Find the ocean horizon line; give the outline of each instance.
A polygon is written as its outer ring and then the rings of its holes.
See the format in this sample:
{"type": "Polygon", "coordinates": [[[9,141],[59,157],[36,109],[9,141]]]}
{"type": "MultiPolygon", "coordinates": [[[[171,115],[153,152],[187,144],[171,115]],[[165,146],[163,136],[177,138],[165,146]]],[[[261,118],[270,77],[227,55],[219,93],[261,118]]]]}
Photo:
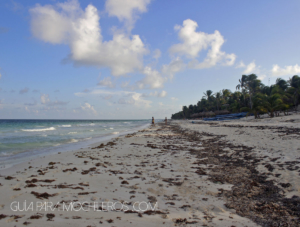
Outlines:
{"type": "MultiPolygon", "coordinates": [[[[0,118],[0,120],[89,120],[91,121],[96,120],[103,120],[101,121],[110,120],[148,120],[152,118],[150,117],[151,118],[146,118],[142,119],[138,118],[134,119],[72,119],[68,118],[70,119],[65,118],[65,119],[64,118],[54,119],[48,119],[36,118],[38,119],[30,118],[23,118],[25,119],[19,118],[10,118],[12,119],[8,118],[4,119],[0,118]]],[[[159,119],[163,119],[161,118],[156,118],[159,119]]]]}

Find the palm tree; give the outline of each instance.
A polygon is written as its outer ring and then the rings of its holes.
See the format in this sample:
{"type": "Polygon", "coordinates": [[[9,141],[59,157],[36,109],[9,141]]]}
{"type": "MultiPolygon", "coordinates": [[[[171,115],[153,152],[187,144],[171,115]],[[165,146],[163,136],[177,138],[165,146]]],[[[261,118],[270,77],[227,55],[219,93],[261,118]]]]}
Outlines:
{"type": "Polygon", "coordinates": [[[264,86],[254,73],[249,75],[242,75],[241,79],[239,79],[239,83],[236,87],[237,90],[241,90],[241,92],[237,91],[233,93],[228,89],[224,89],[214,94],[212,90],[207,90],[201,100],[197,102],[197,105],[183,106],[181,111],[172,115],[172,119],[176,119],[189,118],[191,114],[204,111],[214,111],[222,109],[221,107],[226,106],[226,109],[235,112],[239,111],[253,113],[257,119],[261,113],[268,113],[272,117],[276,116],[279,111],[284,111],[284,115],[291,105],[296,108],[300,100],[300,77],[296,75],[287,81],[280,78],[277,79],[275,84],[270,86],[264,86]]]}
{"type": "Polygon", "coordinates": [[[219,110],[220,103],[221,101],[222,95],[221,90],[220,92],[216,92],[215,95],[217,107],[218,112],[219,110]]]}
{"type": "Polygon", "coordinates": [[[183,106],[182,109],[182,111],[185,119],[187,116],[188,110],[187,106],[183,106]]]}
{"type": "Polygon", "coordinates": [[[269,114],[270,117],[274,117],[274,111],[276,111],[284,108],[285,106],[285,105],[282,100],[280,94],[276,93],[276,94],[271,95],[267,97],[265,105],[267,107],[269,114]]]}
{"type": "Polygon", "coordinates": [[[296,110],[297,110],[298,100],[299,102],[300,88],[300,77],[296,75],[294,75],[289,81],[290,86],[291,86],[289,90],[289,93],[291,93],[293,97],[293,103],[294,105],[296,110]]]}
{"type": "Polygon", "coordinates": [[[203,98],[204,97],[206,97],[209,102],[212,96],[213,91],[212,90],[208,90],[202,94],[204,94],[203,98]]]}
{"type": "Polygon", "coordinates": [[[192,104],[188,106],[190,107],[188,108],[190,113],[192,114],[194,111],[194,106],[192,104]]]}
{"type": "Polygon", "coordinates": [[[227,102],[228,99],[231,95],[231,91],[228,89],[223,89],[222,92],[223,100],[224,98],[227,102]]]}
{"type": "Polygon", "coordinates": [[[239,83],[236,87],[237,90],[239,90],[243,88],[245,88],[248,76],[246,75],[242,75],[241,79],[239,79],[239,83]]]}
{"type": "Polygon", "coordinates": [[[249,111],[247,115],[251,114],[252,113],[254,114],[255,118],[259,118],[259,114],[261,113],[268,112],[267,108],[266,107],[266,95],[265,95],[261,93],[257,93],[253,98],[253,108],[249,111]]]}
{"type": "Polygon", "coordinates": [[[278,85],[284,92],[286,90],[288,86],[288,82],[283,79],[279,78],[277,78],[276,81],[276,85],[278,85]]]}
{"type": "Polygon", "coordinates": [[[259,80],[255,74],[254,74],[247,75],[242,75],[242,77],[243,78],[239,79],[239,84],[235,88],[239,90],[244,88],[247,92],[248,90],[250,101],[250,108],[252,109],[253,107],[252,98],[255,94],[256,92],[261,86],[262,85],[260,80],[259,80]]]}

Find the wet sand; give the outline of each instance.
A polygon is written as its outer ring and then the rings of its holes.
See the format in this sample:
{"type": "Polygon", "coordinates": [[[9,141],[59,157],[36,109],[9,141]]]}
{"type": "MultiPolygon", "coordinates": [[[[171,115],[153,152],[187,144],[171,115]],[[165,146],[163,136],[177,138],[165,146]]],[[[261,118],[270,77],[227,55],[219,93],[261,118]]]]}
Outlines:
{"type": "Polygon", "coordinates": [[[300,134],[299,115],[258,121],[249,119],[237,121],[210,123],[196,120],[194,125],[189,121],[173,121],[166,126],[161,124],[102,143],[93,144],[89,148],[52,155],[30,161],[2,171],[0,179],[0,226],[167,226],[299,226],[300,204],[299,198],[300,134]],[[19,201],[19,210],[23,208],[25,199],[27,208],[32,201],[34,210],[20,211],[11,211],[11,205],[14,201],[12,209],[18,209],[16,205],[19,201]],[[128,209],[115,210],[109,209],[107,205],[112,202],[125,205],[128,209]],[[55,206],[49,207],[35,207],[42,202],[50,202],[55,206]],[[153,205],[157,204],[156,210],[139,203],[143,201],[153,205]],[[74,209],[67,211],[66,206],[73,203],[74,209]],[[87,205],[95,204],[92,208],[87,205]]]}

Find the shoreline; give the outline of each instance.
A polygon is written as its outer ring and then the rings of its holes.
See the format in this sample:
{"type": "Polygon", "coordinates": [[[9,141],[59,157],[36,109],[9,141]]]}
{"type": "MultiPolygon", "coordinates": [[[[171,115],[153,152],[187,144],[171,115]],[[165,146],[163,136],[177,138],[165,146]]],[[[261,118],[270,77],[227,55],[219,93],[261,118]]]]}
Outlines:
{"type": "Polygon", "coordinates": [[[193,124],[189,121],[172,121],[166,126],[160,123],[130,134],[119,136],[105,142],[98,142],[87,148],[52,155],[21,164],[15,168],[5,170],[0,178],[1,187],[0,222],[3,226],[27,225],[32,226],[64,226],[70,224],[74,226],[97,226],[101,223],[105,226],[194,226],[202,225],[211,226],[254,226],[275,224],[273,220],[294,226],[299,219],[297,207],[300,190],[299,184],[299,173],[300,153],[295,146],[299,140],[298,131],[300,127],[299,114],[293,122],[278,122],[292,129],[284,136],[278,136],[284,133],[261,122],[253,126],[253,122],[239,121],[205,123],[200,121],[193,124]],[[85,201],[102,204],[101,211],[60,211],[56,210],[12,211],[10,205],[12,201],[25,202],[51,202],[61,208],[63,203],[81,202],[85,201]],[[131,211],[112,211],[104,212],[103,204],[112,201],[129,202],[131,211]],[[132,211],[132,204],[139,201],[158,203],[158,211],[132,211]],[[262,135],[266,136],[264,140],[257,140],[262,135]],[[286,147],[285,153],[278,151],[286,147]],[[278,143],[273,141],[282,138],[278,143]],[[290,163],[292,158],[296,162],[290,163]]]}
{"type": "Polygon", "coordinates": [[[116,132],[106,134],[101,136],[90,139],[91,140],[82,141],[74,143],[68,143],[62,144],[56,147],[56,146],[45,148],[44,148],[41,153],[41,150],[28,151],[9,156],[5,157],[6,156],[0,157],[0,175],[3,170],[10,168],[14,168],[16,165],[24,163],[29,161],[30,160],[36,159],[47,156],[57,154],[58,152],[62,153],[77,150],[82,148],[86,148],[100,142],[104,142],[120,136],[135,132],[143,129],[149,127],[150,123],[148,124],[142,125],[137,127],[133,129],[127,130],[120,133],[114,133],[116,132]],[[9,164],[5,164],[3,163],[7,161],[11,162],[9,164]]]}

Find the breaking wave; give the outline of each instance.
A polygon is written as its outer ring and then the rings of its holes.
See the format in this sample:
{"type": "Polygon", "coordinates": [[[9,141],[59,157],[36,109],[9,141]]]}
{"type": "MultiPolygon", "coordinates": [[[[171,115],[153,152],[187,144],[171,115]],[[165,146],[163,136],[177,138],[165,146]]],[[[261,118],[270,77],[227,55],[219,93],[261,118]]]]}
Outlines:
{"type": "Polygon", "coordinates": [[[48,128],[40,129],[22,129],[22,131],[31,132],[36,132],[45,131],[49,131],[56,130],[56,128],[52,127],[48,128]]]}

